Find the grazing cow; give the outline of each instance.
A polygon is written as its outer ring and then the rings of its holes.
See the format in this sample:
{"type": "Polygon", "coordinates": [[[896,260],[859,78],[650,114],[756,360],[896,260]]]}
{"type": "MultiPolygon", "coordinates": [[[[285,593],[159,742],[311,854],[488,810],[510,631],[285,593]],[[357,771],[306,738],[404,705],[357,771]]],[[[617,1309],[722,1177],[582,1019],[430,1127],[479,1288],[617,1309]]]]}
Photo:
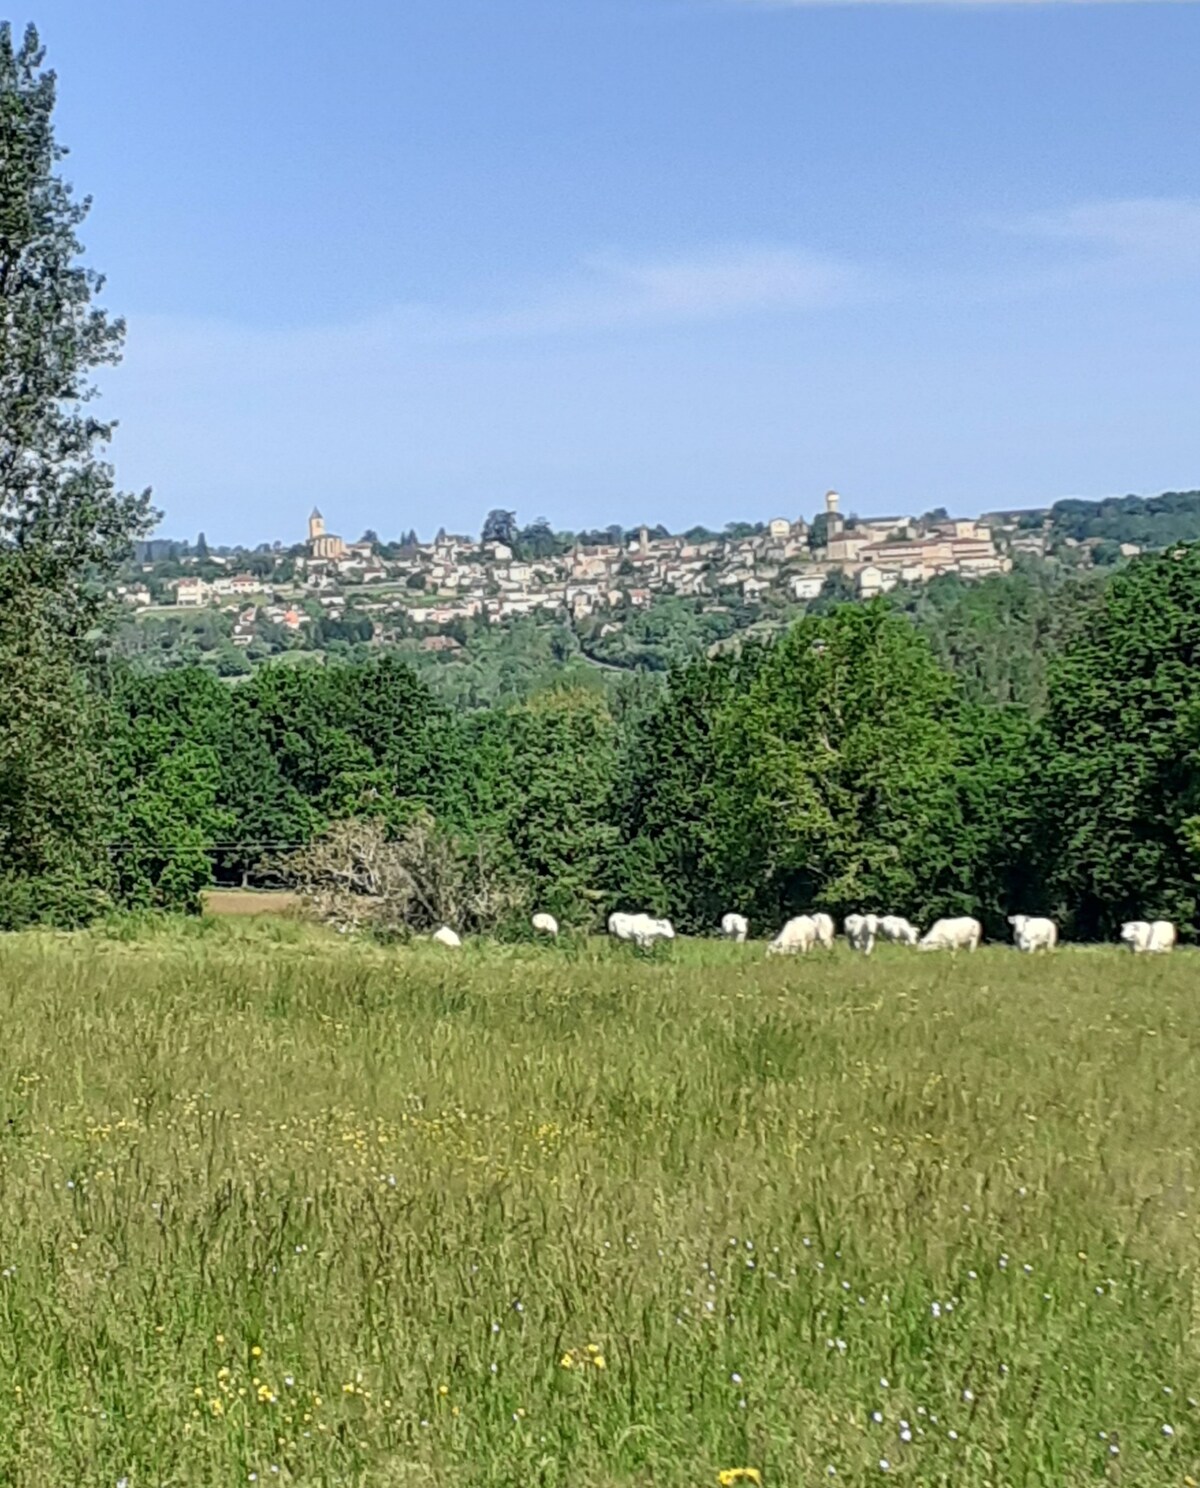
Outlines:
{"type": "Polygon", "coordinates": [[[831,916],[823,912],[818,912],[811,917],[816,933],[817,942],[823,949],[832,950],[834,945],[835,935],[835,925],[831,916]]]}
{"type": "Polygon", "coordinates": [[[609,915],[607,922],[607,930],[610,936],[622,940],[633,940],[632,928],[635,916],[625,912],[614,912],[609,915]]]}
{"type": "Polygon", "coordinates": [[[1170,953],[1176,942],[1176,928],[1171,922],[1160,920],[1152,922],[1136,921],[1123,924],[1120,933],[1120,939],[1133,953],[1170,953]]]}
{"type": "Polygon", "coordinates": [[[978,920],[971,917],[957,917],[938,920],[918,943],[921,950],[945,950],[956,951],[963,949],[974,952],[982,937],[982,928],[978,920]]]}
{"type": "Polygon", "coordinates": [[[914,946],[918,943],[920,936],[918,930],[905,918],[888,914],[880,919],[878,929],[881,937],[890,942],[914,946]]]}
{"type": "Polygon", "coordinates": [[[674,929],[668,920],[654,918],[644,913],[632,914],[617,912],[609,916],[608,927],[609,934],[624,942],[631,942],[644,950],[660,939],[670,940],[675,937],[674,929]]]}
{"type": "Polygon", "coordinates": [[[789,920],[768,947],[768,954],[786,954],[807,953],[817,941],[817,928],[812,918],[806,915],[800,915],[789,920]]]}
{"type": "Polygon", "coordinates": [[[540,912],[533,915],[531,921],[531,927],[536,933],[555,937],[559,934],[558,922],[551,914],[540,912]]]}
{"type": "Polygon", "coordinates": [[[872,952],[879,927],[879,920],[875,915],[850,914],[843,922],[844,933],[852,950],[868,955],[872,952]]]}
{"type": "Polygon", "coordinates": [[[669,941],[675,939],[675,932],[673,926],[669,920],[664,918],[653,918],[646,916],[639,916],[645,923],[642,929],[642,939],[638,942],[644,946],[652,945],[656,940],[664,940],[669,941]]]}
{"type": "Polygon", "coordinates": [[[443,924],[431,937],[434,942],[448,948],[460,948],[462,943],[457,933],[443,924]]]}
{"type": "Polygon", "coordinates": [[[722,936],[726,939],[741,943],[746,941],[748,933],[748,921],[743,915],[732,913],[727,913],[722,918],[720,927],[722,936]]]}
{"type": "Polygon", "coordinates": [[[1056,926],[1050,919],[1023,915],[1013,915],[1008,917],[1008,922],[1013,929],[1014,942],[1018,950],[1025,953],[1033,953],[1040,950],[1051,951],[1056,947],[1058,931],[1056,926]]]}

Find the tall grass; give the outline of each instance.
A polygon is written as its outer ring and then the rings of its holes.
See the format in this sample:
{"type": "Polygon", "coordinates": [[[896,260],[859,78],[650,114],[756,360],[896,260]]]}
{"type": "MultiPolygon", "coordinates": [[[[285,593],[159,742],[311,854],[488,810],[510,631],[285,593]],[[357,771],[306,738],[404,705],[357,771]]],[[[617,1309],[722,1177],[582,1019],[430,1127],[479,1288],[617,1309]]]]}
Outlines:
{"type": "Polygon", "coordinates": [[[868,963],[846,953],[767,962],[760,947],[679,945],[653,959],[590,942],[559,948],[376,949],[321,939],[293,927],[200,925],[189,931],[144,926],[138,939],[9,937],[0,948],[0,1482],[16,1485],[435,1484],[714,1485],[721,1469],[755,1467],[765,1485],[899,1481],[927,1485],[1170,1485],[1200,1478],[1196,1190],[1200,1121],[1196,961],[1070,949],[1036,962],[999,948],[956,959],[885,949],[868,963]]]}

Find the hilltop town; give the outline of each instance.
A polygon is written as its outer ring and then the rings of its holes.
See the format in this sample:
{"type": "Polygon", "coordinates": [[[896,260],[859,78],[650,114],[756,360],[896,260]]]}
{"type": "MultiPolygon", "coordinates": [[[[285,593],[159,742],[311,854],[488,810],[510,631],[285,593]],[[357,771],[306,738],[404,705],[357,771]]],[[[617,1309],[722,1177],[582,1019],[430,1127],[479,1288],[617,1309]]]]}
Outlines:
{"type": "Polygon", "coordinates": [[[1039,525],[1022,527],[1019,515],[953,519],[942,510],[920,517],[845,517],[838,494],[830,490],[813,519],[780,517],[716,534],[697,529],[683,536],[645,528],[572,537],[554,534],[542,523],[533,542],[511,525],[477,539],[440,533],[432,542],[381,542],[372,534],[351,542],[327,529],[321,512],[313,510],[303,544],[214,552],[201,543],[159,553],[152,544],[134,571],[127,572],[117,592],[136,614],[151,617],[214,609],[231,617],[229,640],[235,648],[249,648],[267,626],[297,637],[318,621],[339,621],[351,615],[370,621],[361,638],[421,637],[430,651],[452,646],[456,622],[495,624],[530,615],[604,625],[670,596],[694,600],[702,612],[776,601],[801,606],[817,598],[836,575],[848,591],[864,599],[951,573],[970,579],[1009,571],[1014,551],[1043,552],[1047,540],[1039,525]]]}

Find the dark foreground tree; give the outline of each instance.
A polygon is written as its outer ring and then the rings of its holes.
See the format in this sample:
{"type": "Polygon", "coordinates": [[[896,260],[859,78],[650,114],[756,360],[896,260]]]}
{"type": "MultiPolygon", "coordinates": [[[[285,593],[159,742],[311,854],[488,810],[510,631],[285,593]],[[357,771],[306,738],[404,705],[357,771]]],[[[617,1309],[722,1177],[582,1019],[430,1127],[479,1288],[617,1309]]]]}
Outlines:
{"type": "Polygon", "coordinates": [[[125,327],[94,304],[103,280],[82,264],[78,232],[90,202],[76,199],[57,169],[66,151],[54,139],[55,75],[43,68],[43,50],[32,26],[18,48],[7,23],[0,25],[0,452],[0,691],[0,924],[31,918],[79,919],[95,903],[106,879],[103,791],[96,756],[95,701],[87,671],[104,603],[102,581],[151,523],[149,496],[120,493],[102,454],[114,427],[91,413],[94,370],[119,360],[125,327]]]}

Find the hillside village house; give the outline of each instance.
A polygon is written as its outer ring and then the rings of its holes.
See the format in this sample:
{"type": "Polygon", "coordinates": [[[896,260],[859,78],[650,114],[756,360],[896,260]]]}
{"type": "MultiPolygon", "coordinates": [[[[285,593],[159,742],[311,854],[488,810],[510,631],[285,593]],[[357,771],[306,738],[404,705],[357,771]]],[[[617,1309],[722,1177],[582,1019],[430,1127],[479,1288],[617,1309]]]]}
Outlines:
{"type": "Polygon", "coordinates": [[[177,581],[174,587],[177,604],[181,606],[200,607],[208,604],[214,592],[211,584],[201,578],[185,578],[177,581]]]}

